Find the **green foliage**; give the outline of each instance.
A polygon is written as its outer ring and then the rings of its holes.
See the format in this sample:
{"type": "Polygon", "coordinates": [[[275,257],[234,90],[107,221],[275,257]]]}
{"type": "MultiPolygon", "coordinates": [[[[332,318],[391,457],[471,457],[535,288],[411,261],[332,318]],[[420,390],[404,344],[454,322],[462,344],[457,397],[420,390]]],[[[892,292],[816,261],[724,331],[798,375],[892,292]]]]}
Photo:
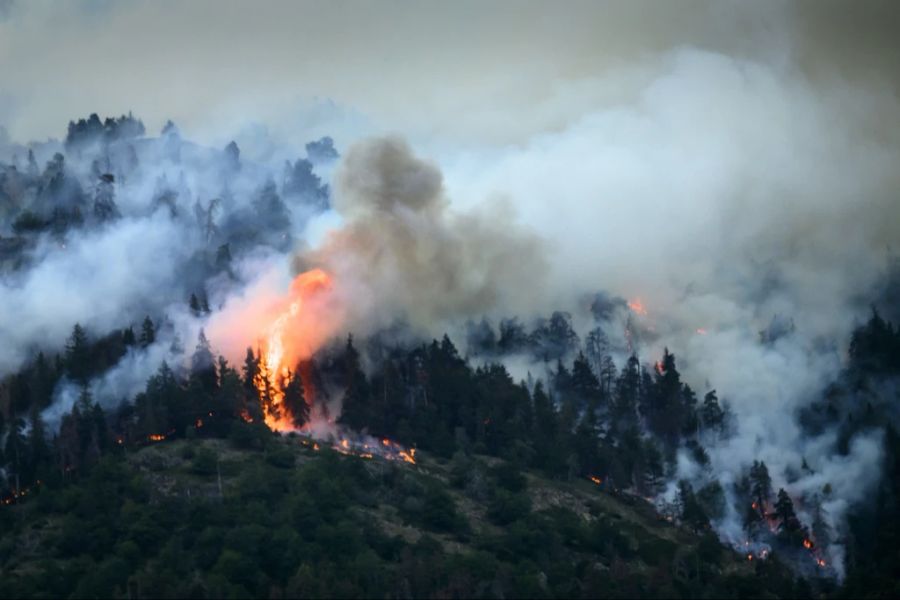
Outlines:
{"type": "Polygon", "coordinates": [[[205,448],[199,448],[194,454],[190,468],[191,472],[198,475],[206,476],[215,474],[217,471],[218,458],[212,450],[205,448]]]}
{"type": "Polygon", "coordinates": [[[524,517],[531,511],[531,499],[529,495],[523,492],[512,492],[502,489],[497,489],[488,507],[488,516],[492,522],[498,525],[506,525],[524,517]]]}
{"type": "MultiPolygon", "coordinates": [[[[710,462],[703,444],[727,434],[728,413],[710,391],[699,408],[695,393],[681,381],[673,354],[666,350],[656,369],[646,369],[632,356],[616,378],[598,333],[590,338],[596,348],[577,355],[567,317],[559,313],[520,340],[512,323],[481,345],[493,354],[512,343],[539,350],[556,361],[548,381],[515,382],[502,363],[473,367],[447,337],[414,348],[373,350],[373,370],[366,374],[352,337],[340,348],[286,373],[282,390],[298,425],[307,420],[306,377],[312,391],[336,388],[344,403],[343,424],[420,449],[417,467],[342,457],[323,444],[320,453],[301,449],[296,438],[275,436],[263,423],[261,407],[271,396],[256,389],[261,359],[249,349],[241,373],[215,354],[201,331],[187,371],[162,364],[133,403],[108,414],[92,398],[90,381],[135,345],[155,344],[155,326],[146,318],[138,341],[126,329],[98,339],[76,324],[63,355],[51,361],[40,355],[5,384],[9,409],[0,419],[1,454],[9,490],[32,488],[27,500],[0,515],[0,568],[12,575],[0,580],[0,594],[112,596],[167,595],[261,596],[292,593],[353,596],[614,595],[761,595],[770,589],[787,596],[826,589],[822,582],[796,582],[773,561],[755,574],[730,572],[729,555],[709,532],[709,522],[726,514],[725,491],[716,481],[695,491],[686,481],[680,485],[678,528],[657,536],[657,523],[640,527],[607,513],[607,502],[589,502],[589,517],[541,496],[555,486],[580,486],[600,494],[634,487],[642,496],[658,493],[683,449],[701,467],[710,462]],[[80,383],[81,395],[51,441],[41,415],[62,376],[80,383]],[[33,537],[40,540],[41,560],[23,550],[33,537]],[[587,476],[603,479],[600,488],[586,481],[587,476]],[[128,461],[140,455],[139,469],[128,461]]],[[[852,522],[855,555],[846,590],[890,589],[886,575],[895,567],[897,491],[886,483],[879,491],[874,515],[852,522]]],[[[757,462],[735,489],[749,531],[768,535],[767,520],[779,523],[777,549],[798,552],[808,532],[783,489],[773,503],[772,481],[765,463],[757,462]]],[[[891,371],[895,329],[877,315],[855,335],[850,373],[860,381],[891,371]]],[[[832,534],[818,498],[812,500],[812,538],[824,545],[832,534]]],[[[878,426],[879,411],[869,408],[859,425],[844,428],[840,443],[847,447],[857,431],[878,426]]],[[[886,471],[896,472],[896,434],[888,434],[886,471]]]]}

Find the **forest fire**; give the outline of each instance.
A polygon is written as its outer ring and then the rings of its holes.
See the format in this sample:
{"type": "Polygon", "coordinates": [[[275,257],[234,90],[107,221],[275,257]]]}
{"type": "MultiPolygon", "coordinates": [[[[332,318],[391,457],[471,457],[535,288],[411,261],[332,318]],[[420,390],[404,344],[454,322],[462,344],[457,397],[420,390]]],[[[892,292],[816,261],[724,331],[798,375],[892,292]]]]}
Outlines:
{"type": "MultiPolygon", "coordinates": [[[[292,281],[287,300],[277,308],[276,316],[266,328],[258,344],[259,360],[259,370],[254,382],[260,396],[266,424],[275,431],[292,431],[297,429],[296,407],[293,402],[301,401],[298,393],[293,399],[290,391],[300,389],[298,378],[303,378],[295,369],[300,361],[311,356],[332,331],[325,325],[328,321],[319,319],[316,301],[332,287],[331,277],[321,269],[314,269],[300,274],[292,281]]],[[[310,389],[309,381],[302,381],[303,387],[310,389]]]]}
{"type": "MultiPolygon", "coordinates": [[[[293,279],[287,294],[273,293],[271,289],[252,295],[234,311],[226,311],[226,316],[214,331],[216,339],[233,340],[246,346],[247,340],[255,340],[247,355],[256,369],[252,381],[258,395],[263,421],[271,430],[282,433],[299,432],[304,434],[300,443],[314,451],[320,451],[320,441],[340,453],[367,459],[378,457],[416,464],[415,449],[408,449],[388,439],[378,439],[338,431],[331,417],[324,418],[313,408],[317,401],[316,378],[310,360],[319,349],[339,331],[344,321],[342,307],[336,300],[333,277],[323,270],[317,268],[300,273],[293,279]],[[314,417],[313,421],[308,420],[311,412],[314,417]]],[[[254,413],[246,408],[239,414],[245,422],[254,422],[254,413]]]]}

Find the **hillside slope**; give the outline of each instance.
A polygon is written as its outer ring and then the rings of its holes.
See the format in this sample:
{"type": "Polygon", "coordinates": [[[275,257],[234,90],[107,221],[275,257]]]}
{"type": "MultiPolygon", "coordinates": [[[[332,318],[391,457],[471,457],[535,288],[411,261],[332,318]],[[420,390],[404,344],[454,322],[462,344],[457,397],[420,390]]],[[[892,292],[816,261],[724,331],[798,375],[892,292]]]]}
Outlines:
{"type": "Polygon", "coordinates": [[[804,583],[798,585],[777,560],[749,561],[722,547],[711,534],[698,535],[661,520],[644,500],[605,491],[591,481],[553,481],[524,472],[498,459],[458,454],[450,462],[416,454],[416,464],[344,455],[300,437],[263,435],[253,438],[166,441],[106,457],[78,479],[56,488],[46,483],[35,488],[17,504],[0,508],[0,597],[468,597],[784,597],[810,594],[804,583]]]}

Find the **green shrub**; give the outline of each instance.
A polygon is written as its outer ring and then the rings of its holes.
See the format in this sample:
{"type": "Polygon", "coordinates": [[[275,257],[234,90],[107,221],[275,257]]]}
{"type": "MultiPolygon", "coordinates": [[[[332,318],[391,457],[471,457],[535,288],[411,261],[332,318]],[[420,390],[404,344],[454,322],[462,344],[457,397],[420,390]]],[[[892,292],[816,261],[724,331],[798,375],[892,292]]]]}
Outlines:
{"type": "Polygon", "coordinates": [[[218,459],[216,453],[209,449],[205,448],[199,448],[196,452],[192,461],[190,469],[192,473],[199,475],[211,475],[217,473],[217,465],[218,459]]]}

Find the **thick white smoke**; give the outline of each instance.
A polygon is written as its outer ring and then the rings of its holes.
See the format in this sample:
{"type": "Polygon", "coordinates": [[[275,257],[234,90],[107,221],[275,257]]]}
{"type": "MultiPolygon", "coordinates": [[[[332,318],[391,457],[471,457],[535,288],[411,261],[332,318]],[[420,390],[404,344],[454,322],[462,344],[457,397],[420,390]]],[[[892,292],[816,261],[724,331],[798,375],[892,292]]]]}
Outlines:
{"type": "MultiPolygon", "coordinates": [[[[736,437],[711,447],[712,474],[702,475],[686,463],[678,475],[699,481],[717,477],[724,484],[736,481],[754,460],[767,461],[776,486],[810,498],[830,485],[824,508],[839,531],[849,505],[864,498],[878,478],[879,443],[873,438],[859,438],[847,457],[826,452],[835,435],[809,439],[794,418],[842,368],[851,327],[868,312],[876,287],[887,269],[891,242],[900,238],[899,163],[895,118],[900,109],[895,98],[843,85],[814,86],[789,66],[761,63],[708,52],[683,50],[672,53],[632,101],[594,112],[560,132],[537,137],[524,146],[485,158],[475,152],[448,167],[449,195],[474,201],[497,192],[512,199],[523,220],[555,245],[549,273],[557,301],[574,307],[581,294],[600,288],[627,297],[641,297],[650,312],[658,339],[641,350],[645,361],[656,360],[666,345],[676,353],[682,373],[698,391],[716,387],[737,415],[736,437]],[[759,335],[775,319],[794,321],[795,331],[767,345],[759,335]],[[812,472],[800,471],[805,458],[812,472]]],[[[738,538],[732,519],[723,528],[738,538]]],[[[840,568],[840,548],[833,548],[836,567],[840,568]]]]}

